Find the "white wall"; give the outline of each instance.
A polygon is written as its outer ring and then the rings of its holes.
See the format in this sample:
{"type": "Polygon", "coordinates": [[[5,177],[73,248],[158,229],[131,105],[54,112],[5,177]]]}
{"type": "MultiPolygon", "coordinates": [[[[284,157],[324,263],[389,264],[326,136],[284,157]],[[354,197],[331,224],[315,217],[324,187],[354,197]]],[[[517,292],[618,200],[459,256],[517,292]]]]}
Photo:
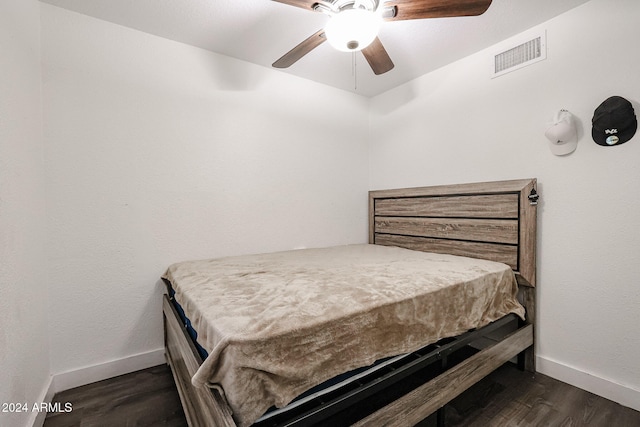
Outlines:
{"type": "MultiPolygon", "coordinates": [[[[43,4],[44,127],[46,150],[51,300],[51,362],[54,375],[141,355],[162,353],[161,295],[164,289],[158,279],[169,264],[181,260],[367,241],[367,99],[250,64],[43,4]]],[[[74,384],[71,379],[60,388],[74,384]]]]}
{"type": "Polygon", "coordinates": [[[27,402],[29,406],[27,413],[14,413],[0,412],[0,426],[27,425],[35,414],[31,414],[32,404],[43,399],[49,380],[49,360],[47,308],[47,281],[44,250],[45,220],[44,174],[43,169],[41,70],[40,63],[40,28],[39,5],[35,0],[0,1],[0,403],[27,402]]]}
{"type": "MultiPolygon", "coordinates": [[[[622,147],[602,148],[590,141],[590,120],[595,106],[614,93],[629,98],[640,113],[640,52],[634,44],[639,38],[640,4],[632,0],[594,0],[546,24],[549,48],[547,61],[490,81],[488,52],[479,53],[377,97],[370,102],[358,96],[104,22],[32,1],[0,5],[0,286],[0,367],[0,401],[42,400],[49,372],[68,379],[57,384],[62,388],[152,362],[162,353],[159,276],[170,262],[185,259],[366,241],[366,189],[531,177],[538,177],[542,200],[539,209],[539,367],[543,372],[637,408],[640,378],[638,333],[640,290],[635,284],[640,268],[634,258],[640,248],[640,203],[634,193],[640,180],[638,136],[622,147]],[[569,108],[581,121],[578,151],[560,159],[549,152],[543,134],[546,123],[558,108],[569,108]],[[42,81],[40,76],[39,11],[42,15],[42,81]]],[[[1,425],[26,425],[27,415],[1,416],[1,425]]]]}
{"type": "Polygon", "coordinates": [[[538,27],[547,31],[548,60],[493,80],[489,79],[492,49],[469,57],[372,99],[370,158],[370,185],[372,189],[535,177],[539,180],[540,193],[538,247],[538,367],[542,371],[640,410],[640,333],[640,296],[638,256],[640,252],[640,134],[622,146],[604,148],[591,141],[591,119],[595,108],[608,96],[619,95],[630,100],[640,115],[640,2],[633,0],[594,0],[538,27]],[[576,152],[564,158],[552,155],[543,134],[548,121],[561,107],[569,110],[580,120],[580,139],[576,152]]]}

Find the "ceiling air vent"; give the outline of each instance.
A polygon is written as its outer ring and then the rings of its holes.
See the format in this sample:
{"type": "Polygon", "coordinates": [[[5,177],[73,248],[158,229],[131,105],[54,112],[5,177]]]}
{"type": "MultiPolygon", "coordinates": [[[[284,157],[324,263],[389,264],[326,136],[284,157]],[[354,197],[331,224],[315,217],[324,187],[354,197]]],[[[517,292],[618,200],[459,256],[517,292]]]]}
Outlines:
{"type": "Polygon", "coordinates": [[[501,53],[494,54],[493,77],[497,77],[507,73],[546,59],[546,36],[544,32],[530,39],[525,42],[500,52],[501,53]]]}

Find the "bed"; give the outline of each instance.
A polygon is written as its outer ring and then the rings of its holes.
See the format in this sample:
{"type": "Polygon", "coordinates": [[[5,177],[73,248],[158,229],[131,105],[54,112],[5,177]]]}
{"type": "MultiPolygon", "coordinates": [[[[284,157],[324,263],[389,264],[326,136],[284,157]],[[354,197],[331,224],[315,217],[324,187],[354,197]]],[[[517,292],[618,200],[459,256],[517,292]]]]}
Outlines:
{"type": "Polygon", "coordinates": [[[533,325],[535,314],[536,179],[374,191],[369,192],[369,244],[187,262],[172,265],[163,276],[169,290],[163,304],[166,352],[190,426],[307,425],[415,425],[515,355],[522,369],[535,370],[533,325]],[[295,396],[346,371],[353,374],[288,404],[295,396]],[[199,335],[195,341],[185,325],[195,325],[199,335]],[[260,416],[267,406],[284,407],[260,416]],[[206,347],[207,355],[196,347],[198,343],[206,347]],[[263,293],[267,298],[254,299],[254,295],[263,293]],[[469,343],[474,343],[475,351],[468,352],[469,343]],[[286,285],[286,293],[277,294],[286,285]]]}

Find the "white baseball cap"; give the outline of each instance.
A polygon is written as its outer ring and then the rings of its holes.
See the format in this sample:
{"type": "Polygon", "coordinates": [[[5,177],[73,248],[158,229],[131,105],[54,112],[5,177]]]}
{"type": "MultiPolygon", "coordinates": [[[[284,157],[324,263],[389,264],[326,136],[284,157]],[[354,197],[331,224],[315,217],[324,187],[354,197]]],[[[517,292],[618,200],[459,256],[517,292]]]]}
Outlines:
{"type": "Polygon", "coordinates": [[[549,146],[553,154],[559,156],[570,154],[577,148],[577,134],[573,116],[571,113],[565,110],[560,110],[555,116],[550,127],[546,130],[545,135],[549,142],[549,146]]]}

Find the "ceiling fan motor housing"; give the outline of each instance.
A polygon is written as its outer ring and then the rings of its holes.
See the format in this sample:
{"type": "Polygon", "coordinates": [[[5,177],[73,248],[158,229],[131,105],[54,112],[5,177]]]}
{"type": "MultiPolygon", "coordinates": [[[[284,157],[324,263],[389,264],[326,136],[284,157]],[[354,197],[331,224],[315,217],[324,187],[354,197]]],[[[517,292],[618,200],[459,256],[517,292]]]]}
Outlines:
{"type": "Polygon", "coordinates": [[[358,51],[368,46],[376,38],[382,22],[382,18],[373,10],[368,10],[364,8],[360,8],[357,1],[352,7],[347,7],[342,9],[331,17],[325,28],[327,39],[332,46],[338,50],[347,52],[358,51]]]}

